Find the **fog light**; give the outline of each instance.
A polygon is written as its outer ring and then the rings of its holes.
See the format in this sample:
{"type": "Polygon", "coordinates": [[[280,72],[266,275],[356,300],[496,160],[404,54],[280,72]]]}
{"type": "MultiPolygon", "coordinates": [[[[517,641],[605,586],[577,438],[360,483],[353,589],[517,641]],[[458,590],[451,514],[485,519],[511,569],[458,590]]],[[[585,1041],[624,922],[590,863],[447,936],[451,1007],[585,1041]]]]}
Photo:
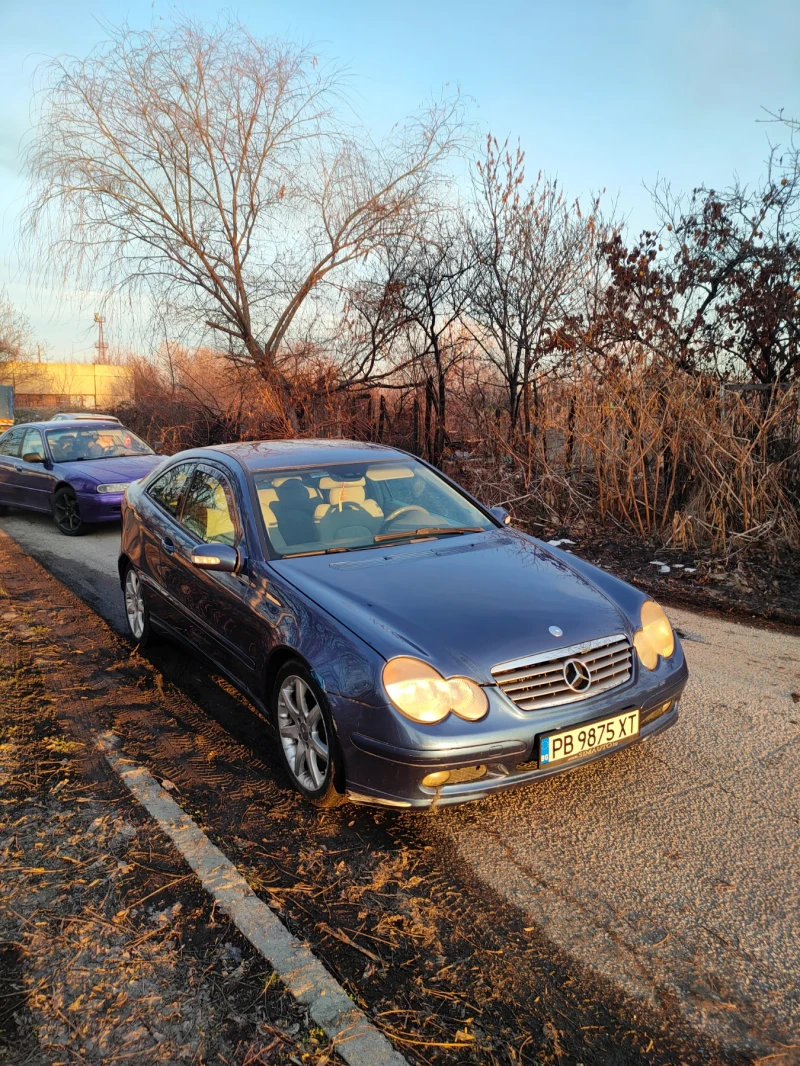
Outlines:
{"type": "Polygon", "coordinates": [[[422,780],[422,786],[435,787],[442,785],[448,781],[450,777],[450,771],[446,770],[442,770],[431,773],[425,776],[422,780]]]}

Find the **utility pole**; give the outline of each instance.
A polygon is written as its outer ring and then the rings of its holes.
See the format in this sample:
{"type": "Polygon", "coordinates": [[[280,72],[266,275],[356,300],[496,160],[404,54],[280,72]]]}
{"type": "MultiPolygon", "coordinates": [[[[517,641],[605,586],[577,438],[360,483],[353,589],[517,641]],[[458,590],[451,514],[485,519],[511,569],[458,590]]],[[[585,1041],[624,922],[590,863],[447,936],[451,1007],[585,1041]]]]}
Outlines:
{"type": "Polygon", "coordinates": [[[100,364],[107,364],[107,347],[104,336],[104,326],[105,318],[98,313],[94,313],[94,320],[98,327],[98,340],[95,346],[98,354],[96,362],[100,364]]]}

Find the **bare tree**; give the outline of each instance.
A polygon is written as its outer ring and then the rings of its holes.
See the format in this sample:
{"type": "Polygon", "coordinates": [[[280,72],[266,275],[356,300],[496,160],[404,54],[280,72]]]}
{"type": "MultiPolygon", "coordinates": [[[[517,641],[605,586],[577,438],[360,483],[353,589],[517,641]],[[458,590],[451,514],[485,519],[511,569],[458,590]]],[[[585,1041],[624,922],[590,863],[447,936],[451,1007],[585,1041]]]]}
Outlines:
{"type": "Polygon", "coordinates": [[[558,349],[558,327],[577,311],[593,267],[598,202],[594,201],[591,212],[584,215],[577,203],[569,205],[557,183],[539,174],[533,184],[526,188],[523,152],[518,148],[515,153],[489,136],[485,158],[478,162],[472,218],[470,224],[471,238],[478,266],[470,307],[477,340],[505,383],[512,431],[521,424],[526,434],[531,433],[531,389],[536,387],[535,376],[547,356],[558,349]]]}
{"type": "Polygon", "coordinates": [[[4,290],[0,290],[0,362],[19,361],[28,357],[31,338],[31,328],[26,316],[13,305],[4,290]]]}
{"type": "Polygon", "coordinates": [[[388,146],[376,146],[344,124],[338,74],[320,69],[315,55],[282,42],[257,40],[233,20],[210,30],[188,20],[138,33],[123,26],[87,58],[57,58],[43,69],[38,122],[27,155],[31,194],[23,234],[66,274],[112,291],[123,288],[154,298],[164,314],[222,337],[232,356],[252,363],[288,402],[279,358],[290,331],[335,272],[358,263],[388,240],[412,233],[433,199],[439,163],[454,149],[460,137],[461,111],[458,99],[429,108],[393,131],[388,146]]]}

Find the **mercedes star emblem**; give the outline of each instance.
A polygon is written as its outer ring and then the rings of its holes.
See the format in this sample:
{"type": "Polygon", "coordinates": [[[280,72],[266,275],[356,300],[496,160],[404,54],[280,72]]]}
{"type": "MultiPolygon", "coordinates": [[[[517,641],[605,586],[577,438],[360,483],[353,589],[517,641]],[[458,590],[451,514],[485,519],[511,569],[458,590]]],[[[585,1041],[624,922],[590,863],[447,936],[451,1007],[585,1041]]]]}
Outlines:
{"type": "Polygon", "coordinates": [[[564,680],[571,690],[578,693],[586,691],[591,686],[591,675],[587,666],[582,660],[575,658],[570,658],[564,663],[563,670],[564,680]]]}

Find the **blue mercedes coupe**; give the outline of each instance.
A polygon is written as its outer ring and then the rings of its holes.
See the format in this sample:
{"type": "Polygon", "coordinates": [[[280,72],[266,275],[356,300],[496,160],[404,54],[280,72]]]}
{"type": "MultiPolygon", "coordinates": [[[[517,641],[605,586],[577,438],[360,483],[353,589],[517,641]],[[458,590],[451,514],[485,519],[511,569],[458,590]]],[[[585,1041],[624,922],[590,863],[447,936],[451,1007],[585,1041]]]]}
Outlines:
{"type": "Polygon", "coordinates": [[[77,417],[73,420],[56,420],[15,426],[0,436],[0,505],[52,514],[58,529],[67,536],[81,536],[91,524],[119,520],[122,497],[131,482],[151,472],[162,460],[148,445],[114,419],[101,422],[77,417]]]}
{"type": "Polygon", "coordinates": [[[124,501],[119,574],[131,633],[142,644],[156,631],[177,637],[202,653],[247,694],[270,722],[289,777],[299,793],[322,808],[349,800],[405,808],[460,803],[570,769],[656,735],[675,723],[688,672],[680,644],[662,609],[644,593],[584,561],[508,527],[506,511],[482,505],[441,472],[400,450],[340,440],[298,440],[235,444],[178,453],[148,477],[129,486],[124,501]]]}

